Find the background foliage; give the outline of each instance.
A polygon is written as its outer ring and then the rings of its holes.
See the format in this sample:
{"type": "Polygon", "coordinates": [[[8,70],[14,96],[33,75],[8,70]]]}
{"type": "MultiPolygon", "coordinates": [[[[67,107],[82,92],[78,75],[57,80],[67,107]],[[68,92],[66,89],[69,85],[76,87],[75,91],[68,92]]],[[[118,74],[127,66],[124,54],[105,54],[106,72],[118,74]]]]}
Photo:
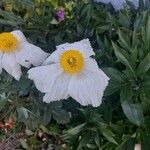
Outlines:
{"type": "Polygon", "coordinates": [[[111,5],[106,5],[85,0],[77,0],[75,1],[65,0],[4,0],[0,3],[1,7],[0,12],[0,30],[1,32],[19,29],[25,34],[29,41],[40,47],[45,51],[51,53],[55,50],[55,45],[67,42],[72,42],[80,40],[84,38],[89,38],[96,54],[95,58],[102,69],[111,79],[108,87],[105,92],[102,105],[98,108],[86,107],[82,107],[70,98],[66,101],[55,102],[48,104],[42,102],[42,95],[34,86],[33,82],[27,79],[26,69],[22,68],[24,73],[20,81],[16,81],[4,71],[0,77],[0,125],[6,123],[11,119],[13,126],[10,130],[0,127],[0,140],[3,141],[1,146],[13,139],[20,141],[14,146],[26,149],[61,149],[86,150],[90,149],[101,150],[133,150],[135,143],[142,143],[142,150],[148,150],[150,145],[150,14],[149,9],[150,5],[147,0],[145,4],[141,0],[139,9],[135,10],[128,8],[115,13],[111,5]],[[56,17],[56,11],[63,7],[65,14],[65,20],[60,22],[56,17]]]}

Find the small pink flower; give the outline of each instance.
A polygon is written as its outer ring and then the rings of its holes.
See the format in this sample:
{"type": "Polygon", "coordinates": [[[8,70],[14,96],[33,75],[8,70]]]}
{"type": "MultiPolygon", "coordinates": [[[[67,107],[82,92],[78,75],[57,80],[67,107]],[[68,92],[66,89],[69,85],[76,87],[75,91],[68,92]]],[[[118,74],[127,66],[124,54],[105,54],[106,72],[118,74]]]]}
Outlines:
{"type": "Polygon", "coordinates": [[[56,18],[59,22],[61,22],[65,20],[65,13],[63,8],[59,9],[58,9],[55,14],[56,18]]]}

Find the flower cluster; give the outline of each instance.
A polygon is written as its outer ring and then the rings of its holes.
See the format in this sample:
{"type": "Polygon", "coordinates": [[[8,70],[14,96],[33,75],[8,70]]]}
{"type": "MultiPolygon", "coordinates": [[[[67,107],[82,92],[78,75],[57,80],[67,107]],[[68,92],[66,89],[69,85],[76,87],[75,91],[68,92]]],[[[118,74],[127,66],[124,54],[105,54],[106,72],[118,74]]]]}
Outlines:
{"type": "Polygon", "coordinates": [[[45,94],[43,101],[47,103],[54,101],[56,101],[70,97],[74,98],[77,102],[84,106],[89,105],[96,107],[101,104],[103,94],[106,87],[107,87],[109,78],[107,76],[102,70],[98,68],[98,64],[91,56],[95,54],[88,39],[80,40],[82,41],[71,43],[73,44],[67,43],[57,46],[55,51],[50,55],[41,50],[42,49],[28,42],[25,37],[21,31],[15,31],[11,32],[8,32],[0,34],[0,67],[2,73],[2,68],[4,69],[16,79],[19,80],[22,74],[21,70],[21,66],[28,68],[33,65],[37,67],[32,68],[28,71],[29,79],[33,80],[37,89],[45,94]]]}
{"type": "Polygon", "coordinates": [[[59,9],[58,9],[55,15],[56,15],[56,19],[60,22],[64,21],[65,19],[65,13],[63,8],[59,9]]]}
{"type": "Polygon", "coordinates": [[[2,68],[4,69],[10,74],[17,80],[19,80],[21,76],[22,72],[21,71],[21,66],[28,68],[32,65],[36,66],[40,65],[43,61],[48,55],[48,54],[41,50],[42,49],[28,42],[22,32],[17,30],[17,31],[1,33],[0,36],[0,72],[2,72],[2,68]]]}
{"type": "Polygon", "coordinates": [[[0,123],[0,129],[4,130],[6,133],[10,130],[12,129],[14,124],[12,119],[10,117],[8,120],[1,122],[0,123]]]}

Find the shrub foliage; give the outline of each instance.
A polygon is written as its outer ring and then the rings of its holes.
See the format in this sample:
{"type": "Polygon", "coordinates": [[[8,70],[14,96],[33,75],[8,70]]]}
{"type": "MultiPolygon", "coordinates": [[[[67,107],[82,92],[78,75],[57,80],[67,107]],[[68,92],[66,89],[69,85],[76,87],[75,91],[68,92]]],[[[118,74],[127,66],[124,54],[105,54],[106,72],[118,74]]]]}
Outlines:
{"type": "Polygon", "coordinates": [[[14,120],[13,129],[6,132],[0,127],[0,139],[3,140],[13,134],[22,133],[26,134],[23,138],[19,138],[21,145],[24,149],[33,149],[53,147],[56,149],[63,149],[86,150],[90,149],[109,150],[133,150],[135,143],[142,143],[142,150],[148,150],[150,146],[150,13],[148,9],[150,5],[148,0],[145,4],[141,0],[139,10],[125,9],[118,12],[114,11],[111,5],[105,5],[101,3],[94,3],[93,1],[81,0],[74,1],[68,0],[5,0],[0,3],[1,7],[0,12],[0,32],[11,31],[17,29],[21,30],[26,36],[30,42],[40,47],[46,52],[51,53],[55,50],[55,46],[67,42],[74,42],[85,38],[89,38],[96,53],[94,57],[102,69],[111,79],[105,93],[102,105],[96,108],[89,107],[83,107],[78,104],[71,98],[65,101],[53,102],[49,104],[42,103],[42,94],[38,92],[33,83],[27,77],[27,69],[22,68],[23,74],[19,82],[15,80],[4,71],[0,76],[0,123],[5,122],[10,118],[14,120]],[[64,8],[65,14],[65,20],[61,22],[57,20],[55,13],[60,8],[64,8]],[[39,140],[39,132],[46,138],[46,142],[41,146],[42,140],[39,140]]]}

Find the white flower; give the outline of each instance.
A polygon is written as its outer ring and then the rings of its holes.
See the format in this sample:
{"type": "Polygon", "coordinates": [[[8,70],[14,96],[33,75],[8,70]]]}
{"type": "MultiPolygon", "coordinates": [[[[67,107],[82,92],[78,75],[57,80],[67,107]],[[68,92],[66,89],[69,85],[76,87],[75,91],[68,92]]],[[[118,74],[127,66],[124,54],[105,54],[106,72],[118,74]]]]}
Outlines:
{"type": "Polygon", "coordinates": [[[52,101],[58,101],[56,100],[66,99],[70,97],[74,98],[77,102],[84,106],[88,105],[92,105],[95,107],[99,106],[101,104],[102,100],[103,93],[108,84],[109,79],[103,71],[99,69],[97,63],[94,59],[89,57],[95,54],[92,48],[88,39],[84,39],[84,40],[77,42],[71,44],[67,43],[57,46],[57,50],[52,53],[47,59],[44,63],[45,66],[41,66],[33,68],[28,71],[29,77],[32,81],[33,79],[37,88],[37,89],[44,93],[45,93],[45,95],[43,99],[44,102],[49,103],[52,101]]]}
{"type": "MultiPolygon", "coordinates": [[[[123,9],[126,4],[126,0],[93,0],[96,2],[101,2],[106,4],[110,2],[113,6],[116,11],[121,10],[119,9],[123,9]]],[[[136,9],[139,7],[139,0],[127,0],[132,3],[136,9]]]]}
{"type": "Polygon", "coordinates": [[[22,73],[21,70],[21,65],[27,68],[28,68],[32,65],[37,66],[41,64],[45,59],[48,55],[48,54],[41,50],[42,49],[28,42],[22,32],[18,30],[11,32],[5,32],[0,34],[0,73],[2,72],[2,68],[4,69],[10,74],[17,80],[19,80],[22,73]]]}

